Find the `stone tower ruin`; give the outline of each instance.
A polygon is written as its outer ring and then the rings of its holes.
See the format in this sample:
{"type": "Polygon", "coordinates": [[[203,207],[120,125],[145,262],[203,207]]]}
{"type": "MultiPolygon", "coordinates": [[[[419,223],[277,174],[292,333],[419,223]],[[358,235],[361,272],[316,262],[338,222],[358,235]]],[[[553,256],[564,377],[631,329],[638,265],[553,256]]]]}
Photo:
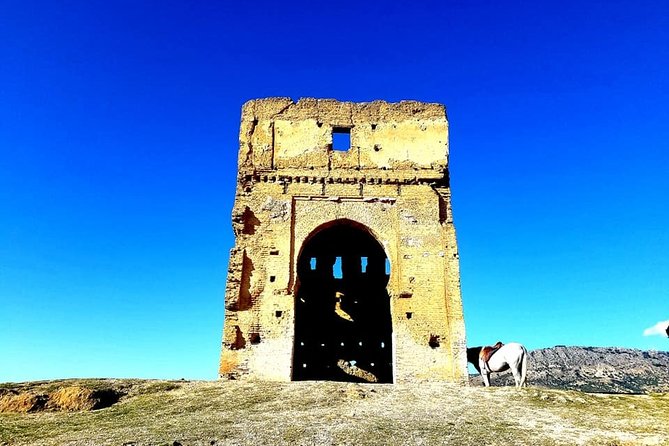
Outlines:
{"type": "Polygon", "coordinates": [[[467,378],[465,335],[460,289],[458,252],[451,210],[448,168],[448,125],[444,105],[411,101],[355,103],[315,99],[268,98],[249,101],[242,108],[237,185],[233,216],[235,247],[231,250],[226,291],[224,328],[219,377],[233,379],[246,378],[274,380],[323,380],[383,382],[440,381],[465,383],[467,378]]]}

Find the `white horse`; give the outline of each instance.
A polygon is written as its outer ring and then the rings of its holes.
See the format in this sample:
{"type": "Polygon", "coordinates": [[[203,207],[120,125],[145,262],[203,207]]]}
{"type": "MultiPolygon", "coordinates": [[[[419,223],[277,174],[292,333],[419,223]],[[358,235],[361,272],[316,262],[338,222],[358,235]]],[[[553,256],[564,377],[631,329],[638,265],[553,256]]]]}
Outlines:
{"type": "Polygon", "coordinates": [[[527,362],[527,350],[522,344],[516,343],[509,343],[503,345],[490,356],[487,362],[482,358],[480,354],[483,347],[473,347],[467,349],[467,356],[468,362],[472,363],[482,376],[485,387],[490,386],[490,372],[501,372],[510,368],[514,378],[516,387],[520,387],[526,385],[527,362]]]}

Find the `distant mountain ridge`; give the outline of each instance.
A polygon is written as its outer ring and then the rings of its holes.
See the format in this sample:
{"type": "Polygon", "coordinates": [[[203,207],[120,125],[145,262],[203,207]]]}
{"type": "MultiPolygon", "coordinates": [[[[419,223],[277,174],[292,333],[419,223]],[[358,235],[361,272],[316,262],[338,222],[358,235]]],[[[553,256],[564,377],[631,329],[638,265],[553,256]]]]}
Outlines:
{"type": "MultiPolygon", "coordinates": [[[[577,390],[587,392],[614,393],[644,393],[669,392],[669,352],[661,351],[651,351],[614,347],[593,347],[555,346],[557,347],[534,350],[529,352],[527,384],[551,388],[577,390]]],[[[492,385],[513,385],[513,380],[509,371],[502,374],[492,374],[492,385]]],[[[476,375],[471,377],[472,384],[480,384],[480,377],[476,375]]]]}

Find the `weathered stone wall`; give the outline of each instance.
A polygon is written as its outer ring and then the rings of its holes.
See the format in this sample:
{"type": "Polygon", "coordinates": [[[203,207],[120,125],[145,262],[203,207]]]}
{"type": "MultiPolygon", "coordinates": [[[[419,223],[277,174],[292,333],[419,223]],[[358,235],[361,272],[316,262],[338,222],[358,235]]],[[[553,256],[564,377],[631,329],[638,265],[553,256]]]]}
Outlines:
{"type": "Polygon", "coordinates": [[[433,380],[465,383],[467,378],[464,326],[460,293],[458,252],[451,210],[447,167],[448,151],[448,126],[444,106],[411,101],[356,103],[311,99],[270,98],[250,101],[243,106],[240,133],[238,180],[233,216],[236,244],[231,251],[226,292],[226,313],[219,375],[224,378],[292,379],[294,345],[296,293],[300,283],[296,273],[298,257],[305,242],[320,228],[346,219],[367,228],[383,247],[391,265],[387,288],[390,299],[393,345],[393,372],[395,381],[433,380]],[[350,132],[350,149],[345,151],[332,150],[332,131],[350,132]]]}

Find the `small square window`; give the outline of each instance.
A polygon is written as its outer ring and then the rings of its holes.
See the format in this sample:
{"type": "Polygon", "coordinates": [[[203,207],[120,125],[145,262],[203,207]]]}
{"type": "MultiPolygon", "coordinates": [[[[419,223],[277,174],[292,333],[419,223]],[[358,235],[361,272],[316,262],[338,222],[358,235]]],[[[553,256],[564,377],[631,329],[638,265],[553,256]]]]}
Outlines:
{"type": "Polygon", "coordinates": [[[351,146],[351,141],[350,128],[334,127],[332,135],[332,149],[336,151],[348,151],[351,146]]]}

